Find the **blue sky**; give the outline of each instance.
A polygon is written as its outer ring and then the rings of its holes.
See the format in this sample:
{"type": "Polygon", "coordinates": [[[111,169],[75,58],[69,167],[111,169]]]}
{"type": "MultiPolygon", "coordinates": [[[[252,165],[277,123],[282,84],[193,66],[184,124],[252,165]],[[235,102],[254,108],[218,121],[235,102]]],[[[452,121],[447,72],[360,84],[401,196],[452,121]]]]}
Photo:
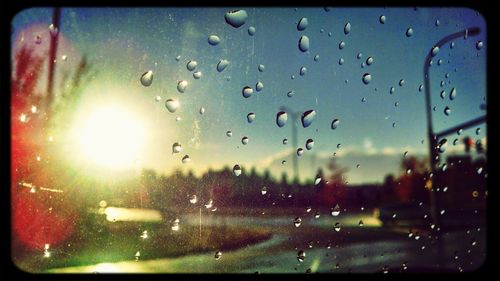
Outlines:
{"type": "MultiPolygon", "coordinates": [[[[431,71],[432,102],[436,107],[433,120],[436,131],[485,114],[479,107],[486,95],[486,24],[482,16],[470,9],[448,8],[334,8],[327,12],[322,7],[294,8],[245,8],[249,17],[241,28],[234,28],[225,22],[224,13],[238,8],[208,8],[86,9],[63,8],[60,32],[71,44],[76,56],[87,55],[92,67],[99,72],[88,86],[81,107],[74,111],[81,115],[104,101],[129,108],[141,116],[148,129],[147,139],[141,154],[141,165],[167,173],[178,167],[202,171],[208,167],[232,166],[236,163],[266,168],[271,158],[281,157],[291,150],[291,122],[279,129],[274,122],[276,114],[283,105],[295,111],[314,109],[318,115],[309,128],[299,127],[299,147],[304,147],[306,139],[313,138],[315,147],[307,153],[325,157],[343,149],[345,158],[349,153],[385,156],[409,151],[422,155],[427,153],[424,93],[417,90],[423,82],[423,64],[426,55],[436,41],[447,35],[477,25],[482,31],[479,36],[455,40],[455,47],[444,46],[435,58],[431,71]],[[172,155],[171,149],[173,142],[180,142],[193,161],[183,166],[180,160],[183,155],[172,155]],[[186,66],[188,60],[196,60],[204,76],[196,81],[186,66]],[[163,103],[168,98],[177,98],[182,106],[176,113],[169,113],[163,103]],[[150,87],[143,87],[138,79],[147,70],[154,70],[154,80],[150,87]],[[303,34],[310,38],[310,50],[303,54],[296,45],[303,34]],[[457,88],[456,100],[441,99],[438,94],[444,89],[448,95],[452,88],[457,88]],[[220,59],[230,60],[229,65],[221,74],[214,69],[220,59]],[[176,90],[177,80],[187,80],[189,84],[185,94],[176,90]],[[241,96],[243,86],[254,87],[254,93],[248,100],[241,96]],[[304,31],[297,31],[297,23],[304,16],[310,22],[304,31]],[[208,45],[207,38],[214,33],[222,40],[217,46],[208,45]],[[253,111],[257,117],[251,125],[246,122],[246,115],[253,111]],[[362,81],[363,73],[370,73],[373,79],[366,86],[362,81]],[[362,68],[361,64],[371,55],[375,63],[362,68]],[[337,130],[330,129],[332,119],[341,119],[337,130]],[[255,92],[255,85],[260,80],[265,86],[261,92],[255,92]],[[453,109],[450,117],[442,114],[446,105],[453,109]],[[245,136],[250,137],[249,145],[242,145],[240,139],[245,136]],[[344,34],[344,24],[351,23],[350,34],[344,34]],[[308,69],[304,77],[298,74],[302,65],[308,69]],[[414,35],[408,38],[404,32],[411,26],[414,35]],[[247,30],[251,26],[256,28],[255,36],[250,36],[247,30]],[[479,51],[475,47],[478,39],[485,44],[479,51]],[[265,65],[265,71],[260,73],[256,67],[260,64],[265,65]],[[378,22],[381,15],[386,17],[385,25],[378,22]],[[234,133],[231,139],[225,135],[228,129],[234,133]],[[339,50],[340,41],[345,41],[346,47],[339,50]],[[199,115],[199,107],[205,107],[205,114],[199,115]],[[290,98],[286,95],[291,89],[296,94],[290,98]],[[284,138],[290,139],[288,146],[281,143],[284,138]],[[397,84],[402,78],[406,82],[402,87],[397,84]],[[154,102],[157,95],[162,97],[162,102],[154,102]],[[393,94],[388,93],[391,87],[396,88],[393,94]],[[344,59],[343,66],[338,63],[340,58],[344,59]],[[318,62],[312,59],[319,54],[318,62]]],[[[38,8],[21,11],[13,20],[13,41],[30,25],[50,25],[51,10],[38,8]]],[[[387,172],[393,172],[398,166],[394,165],[370,166],[370,178],[363,177],[363,173],[351,174],[351,182],[380,181],[387,172]]],[[[292,168],[289,162],[286,167],[273,167],[275,175],[292,168]]],[[[482,132],[474,138],[484,138],[486,129],[482,126],[482,132]]],[[[309,170],[303,177],[315,177],[309,170]]]]}

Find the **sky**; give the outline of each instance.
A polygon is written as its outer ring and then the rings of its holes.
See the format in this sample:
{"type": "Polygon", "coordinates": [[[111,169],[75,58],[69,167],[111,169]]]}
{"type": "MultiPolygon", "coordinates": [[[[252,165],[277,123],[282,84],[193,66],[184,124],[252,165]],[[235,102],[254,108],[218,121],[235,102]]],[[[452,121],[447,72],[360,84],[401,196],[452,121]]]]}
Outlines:
{"type": "MultiPolygon", "coordinates": [[[[474,26],[481,28],[479,36],[455,39],[453,49],[446,43],[433,59],[430,74],[434,129],[439,131],[485,114],[480,105],[486,103],[486,24],[482,16],[474,10],[458,8],[333,8],[327,11],[322,7],[276,8],[229,7],[209,8],[103,8],[63,8],[59,33],[61,41],[58,56],[66,55],[68,60],[56,62],[56,81],[60,81],[63,72],[74,68],[81,57],[85,55],[96,74],[84,89],[84,98],[74,111],[79,120],[84,120],[96,108],[122,107],[145,126],[145,137],[137,155],[141,168],[150,168],[167,174],[178,168],[186,170],[193,169],[198,175],[210,167],[216,169],[237,164],[260,171],[269,168],[278,179],[282,172],[290,173],[296,148],[292,147],[292,128],[291,111],[287,124],[280,129],[275,123],[276,115],[282,105],[298,113],[313,109],[317,116],[309,127],[298,126],[298,146],[306,151],[298,160],[302,179],[314,178],[317,163],[311,162],[312,158],[327,159],[337,152],[338,161],[349,168],[347,175],[351,183],[381,182],[387,173],[399,173],[399,162],[404,152],[424,157],[428,152],[424,91],[418,92],[419,85],[423,83],[423,66],[425,57],[437,41],[449,34],[474,26]],[[223,19],[226,12],[244,9],[249,16],[239,29],[230,25],[223,19]],[[140,83],[141,74],[150,70],[154,72],[152,86],[146,87],[140,83]],[[170,98],[178,99],[181,107],[173,114],[166,109],[165,101],[170,98]],[[196,80],[186,66],[189,60],[195,60],[202,77],[196,80]],[[304,35],[310,39],[310,48],[306,53],[298,49],[299,38],[304,35]],[[218,72],[215,67],[222,58],[231,62],[224,71],[218,72]],[[187,90],[182,94],[176,89],[178,80],[188,80],[187,90]],[[303,16],[309,20],[305,30],[299,31],[296,24],[303,16]],[[249,99],[242,96],[242,90],[247,85],[255,90],[249,99]],[[172,145],[175,141],[183,145],[182,153],[172,154],[172,145]],[[217,35],[221,42],[214,47],[207,42],[210,35],[217,35]],[[306,139],[314,139],[313,150],[305,150],[306,139]],[[368,72],[372,78],[370,83],[364,84],[361,77],[368,72]],[[246,115],[251,112],[255,113],[255,121],[248,124],[246,115]],[[452,102],[448,97],[453,87],[458,94],[452,102]],[[254,88],[259,80],[265,86],[259,93],[254,88]],[[334,119],[340,119],[338,127],[332,131],[331,124],[334,119]],[[373,58],[373,64],[361,66],[369,56],[373,58]],[[188,153],[191,163],[183,164],[181,160],[188,153]],[[446,105],[452,109],[448,117],[443,112],[446,105]],[[343,33],[347,22],[352,28],[348,34],[343,33]],[[304,76],[298,74],[301,67],[308,68],[304,76]],[[248,145],[241,144],[242,137],[249,137],[248,145]],[[413,36],[405,36],[408,28],[413,28],[413,36]],[[482,49],[476,49],[476,41],[483,41],[482,49]],[[252,37],[248,31],[250,25],[256,29],[252,37]],[[258,71],[258,64],[266,66],[263,72],[258,71]],[[446,93],[445,99],[439,98],[443,89],[446,93]],[[386,19],[383,25],[379,19],[382,14],[386,19]],[[289,91],[295,92],[291,98],[286,95],[289,91]],[[282,144],[285,138],[290,139],[287,145],[282,144]],[[338,48],[343,40],[345,48],[338,48]],[[230,129],[232,137],[225,135],[230,129]]],[[[13,18],[12,46],[14,51],[26,42],[43,54],[48,48],[48,27],[51,21],[52,9],[34,8],[22,11],[13,18]],[[35,45],[32,39],[39,33],[43,43],[35,45]]],[[[69,157],[76,157],[70,152],[80,150],[73,138],[69,137],[60,144],[69,157]]],[[[477,136],[473,127],[463,133],[485,142],[485,124],[477,136]]],[[[40,81],[40,89],[44,89],[44,81],[40,81]]],[[[456,146],[449,151],[461,151],[456,146]]]]}

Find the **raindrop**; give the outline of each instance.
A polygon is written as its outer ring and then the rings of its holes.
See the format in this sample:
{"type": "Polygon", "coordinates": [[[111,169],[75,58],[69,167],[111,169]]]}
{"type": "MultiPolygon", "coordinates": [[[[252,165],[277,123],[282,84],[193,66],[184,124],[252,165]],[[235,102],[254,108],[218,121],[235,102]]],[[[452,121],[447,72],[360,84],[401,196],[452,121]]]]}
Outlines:
{"type": "Polygon", "coordinates": [[[418,90],[420,93],[423,89],[423,85],[421,84],[420,84],[418,90]]]}
{"type": "Polygon", "coordinates": [[[167,99],[165,103],[165,105],[169,112],[173,113],[177,110],[179,106],[179,102],[175,99],[167,99]]]}
{"type": "Polygon", "coordinates": [[[373,64],[374,60],[372,57],[368,57],[366,60],[366,65],[370,65],[373,64]]]}
{"type": "Polygon", "coordinates": [[[257,82],[255,87],[257,92],[261,91],[262,90],[264,86],[262,82],[258,81],[260,82],[257,82]]]}
{"type": "Polygon", "coordinates": [[[190,155],[185,155],[182,159],[182,163],[184,163],[185,164],[190,162],[191,160],[189,156],[190,155]]]}
{"type": "Polygon", "coordinates": [[[266,67],[262,64],[259,64],[258,67],[258,71],[260,72],[264,72],[265,68],[266,67]]]}
{"type": "Polygon", "coordinates": [[[247,114],[247,121],[248,123],[252,123],[254,121],[256,116],[255,113],[251,113],[253,112],[247,114]]]}
{"type": "Polygon", "coordinates": [[[343,65],[344,63],[344,59],[342,58],[340,58],[338,63],[340,64],[338,65],[343,65]]]}
{"type": "Polygon", "coordinates": [[[345,47],[346,43],[343,41],[342,40],[339,44],[339,49],[343,49],[345,47]]]}
{"type": "Polygon", "coordinates": [[[282,142],[285,146],[288,142],[288,139],[285,138],[285,140],[284,138],[282,142]]]}
{"type": "Polygon", "coordinates": [[[307,150],[311,150],[313,148],[314,144],[314,143],[313,139],[308,139],[305,144],[305,146],[307,150]]]}
{"type": "Polygon", "coordinates": [[[153,78],[153,71],[150,70],[144,73],[143,73],[140,79],[142,85],[146,87],[148,87],[152,84],[153,78]]]}
{"type": "Polygon", "coordinates": [[[142,239],[147,239],[148,237],[148,231],[146,230],[144,230],[140,236],[142,239]]]}
{"type": "Polygon", "coordinates": [[[409,167],[406,171],[406,174],[409,174],[407,175],[411,174],[412,171],[409,167]]]}
{"type": "Polygon", "coordinates": [[[187,87],[188,83],[186,80],[182,80],[180,81],[179,81],[177,85],[177,89],[180,93],[184,93],[187,87]]]}
{"type": "Polygon", "coordinates": [[[345,24],[344,29],[344,33],[345,35],[349,34],[349,33],[351,29],[351,25],[349,22],[345,24]]]}
{"type": "Polygon", "coordinates": [[[213,207],[213,201],[214,200],[210,199],[203,205],[208,209],[209,209],[213,207]]]}
{"type": "Polygon", "coordinates": [[[395,91],[395,88],[394,87],[390,87],[390,92],[391,96],[395,91]]]}
{"type": "Polygon", "coordinates": [[[300,262],[304,262],[306,255],[304,251],[302,250],[300,250],[297,254],[297,260],[300,262]]]}
{"type": "Polygon", "coordinates": [[[385,24],[386,18],[384,15],[382,15],[379,17],[379,21],[381,24],[385,24]]]}
{"type": "Polygon", "coordinates": [[[227,131],[226,133],[227,137],[231,137],[232,136],[232,132],[231,131],[227,131]]]}
{"type": "Polygon", "coordinates": [[[431,50],[431,56],[433,57],[437,55],[439,51],[439,47],[438,46],[434,46],[431,50]]]}
{"type": "Polygon", "coordinates": [[[240,176],[242,172],[241,168],[237,163],[235,166],[234,164],[233,171],[234,175],[236,176],[240,176]]]}
{"type": "Polygon", "coordinates": [[[339,215],[340,213],[340,207],[337,203],[334,207],[334,208],[331,209],[331,215],[335,217],[339,215]]]}
{"type": "Polygon", "coordinates": [[[319,59],[319,55],[315,55],[314,57],[314,61],[318,61],[319,59]]]}
{"type": "Polygon", "coordinates": [[[479,135],[481,130],[479,129],[481,128],[477,128],[475,132],[477,136],[478,135],[479,135]]]}
{"type": "Polygon", "coordinates": [[[179,55],[178,56],[177,55],[175,59],[177,60],[175,61],[180,61],[181,56],[179,55]]]}
{"type": "Polygon", "coordinates": [[[454,100],[456,97],[456,89],[454,88],[453,87],[450,93],[450,97],[449,95],[450,100],[454,100]]]}
{"type": "Polygon", "coordinates": [[[338,232],[341,230],[341,224],[338,222],[337,221],[334,225],[334,229],[337,233],[338,232]]]}
{"type": "Polygon", "coordinates": [[[235,28],[238,28],[245,24],[246,20],[248,17],[247,12],[244,10],[234,10],[236,11],[231,11],[226,13],[224,17],[226,22],[230,25],[235,28]]]}
{"type": "Polygon", "coordinates": [[[320,175],[317,175],[315,179],[314,184],[317,185],[322,181],[322,179],[320,175]]]}
{"type": "Polygon", "coordinates": [[[156,103],[157,102],[161,101],[161,96],[156,96],[155,99],[156,103]]]}
{"type": "Polygon", "coordinates": [[[170,224],[172,232],[173,231],[178,231],[179,229],[179,222],[180,222],[178,218],[176,218],[172,220],[170,224]]]}
{"type": "Polygon", "coordinates": [[[285,126],[286,123],[288,118],[287,113],[283,111],[281,111],[277,113],[276,119],[276,123],[280,128],[284,126],[285,126]]]}
{"type": "Polygon", "coordinates": [[[408,28],[406,32],[406,36],[409,37],[411,37],[413,34],[413,29],[412,28],[408,28]]]}
{"type": "Polygon", "coordinates": [[[250,26],[247,31],[250,36],[251,36],[255,35],[256,31],[255,27],[251,26],[250,26]]]}
{"type": "Polygon", "coordinates": [[[218,72],[222,72],[229,64],[229,61],[224,59],[223,59],[219,61],[216,67],[216,68],[218,72]]]}
{"type": "Polygon", "coordinates": [[[189,199],[190,203],[192,204],[196,204],[198,199],[196,195],[191,195],[189,199]]]}
{"type": "Polygon", "coordinates": [[[204,107],[200,107],[199,112],[202,116],[205,112],[205,108],[204,107]]]}
{"type": "Polygon", "coordinates": [[[298,45],[300,51],[305,52],[309,50],[309,38],[307,36],[303,35],[304,36],[301,36],[299,40],[298,45]]]}
{"type": "Polygon", "coordinates": [[[305,112],[304,112],[301,117],[301,121],[304,128],[306,128],[310,126],[314,119],[316,115],[316,112],[313,110],[309,110],[305,112]]]}
{"type": "Polygon", "coordinates": [[[220,38],[216,35],[210,35],[208,38],[208,43],[211,45],[215,46],[219,44],[220,42],[220,38]]]}
{"type": "Polygon", "coordinates": [[[440,95],[441,99],[445,99],[446,95],[446,93],[443,89],[440,93],[440,95]]]}
{"type": "Polygon", "coordinates": [[[267,189],[268,188],[264,186],[261,190],[261,194],[264,195],[266,195],[268,191],[267,189]]]}
{"type": "Polygon", "coordinates": [[[331,124],[331,129],[336,129],[338,127],[340,120],[338,119],[334,119],[331,124]]]}
{"type": "Polygon", "coordinates": [[[483,170],[483,168],[481,167],[477,169],[477,174],[481,174],[483,170]]]}
{"type": "Polygon", "coordinates": [[[436,27],[440,25],[440,21],[438,19],[437,21],[436,19],[435,24],[436,27]]]}
{"type": "Polygon", "coordinates": [[[362,78],[362,80],[364,84],[368,84],[370,83],[372,78],[370,74],[369,73],[365,73],[362,78]]]}
{"type": "Polygon", "coordinates": [[[439,142],[438,147],[439,154],[440,153],[444,153],[446,150],[447,143],[447,139],[445,138],[444,138],[439,142]]]}
{"type": "Polygon", "coordinates": [[[393,122],[392,127],[395,128],[396,128],[397,122],[393,122]]]}
{"type": "Polygon", "coordinates": [[[62,57],[61,57],[63,61],[66,61],[67,59],[67,55],[62,55],[62,57]]]}
{"type": "Polygon", "coordinates": [[[363,226],[364,224],[362,220],[360,220],[358,224],[359,226],[363,226]]]}
{"type": "Polygon", "coordinates": [[[318,212],[319,211],[315,212],[314,216],[316,220],[317,219],[320,217],[320,213],[318,212]]]}
{"type": "Polygon", "coordinates": [[[137,251],[135,254],[135,261],[138,261],[140,257],[140,251],[137,251]]]}
{"type": "Polygon", "coordinates": [[[302,221],[300,217],[296,217],[293,222],[295,227],[299,227],[300,226],[302,221]]]}
{"type": "Polygon", "coordinates": [[[450,44],[450,49],[453,49],[455,45],[454,41],[453,43],[452,41],[450,44]]]}
{"type": "Polygon", "coordinates": [[[304,76],[306,74],[307,70],[307,68],[303,66],[301,67],[299,72],[300,76],[304,76]]]}
{"type": "Polygon", "coordinates": [[[249,98],[253,93],[253,89],[251,87],[247,86],[245,86],[242,90],[242,94],[244,98],[249,98]]]}
{"type": "Polygon", "coordinates": [[[300,19],[297,25],[297,29],[298,31],[302,31],[306,29],[308,25],[308,19],[304,17],[300,19]]]}
{"type": "Polygon", "coordinates": [[[246,137],[243,137],[241,141],[243,145],[244,145],[248,144],[249,140],[249,138],[245,136],[246,137]]]}
{"type": "Polygon", "coordinates": [[[193,77],[196,79],[198,79],[202,77],[202,73],[201,71],[197,71],[193,73],[193,77]]]}
{"type": "Polygon", "coordinates": [[[219,260],[220,259],[222,255],[221,251],[217,251],[214,256],[215,260],[219,260]]]}
{"type": "Polygon", "coordinates": [[[401,87],[405,85],[405,80],[403,79],[402,78],[399,82],[399,86],[401,86],[401,87]]]}
{"type": "Polygon", "coordinates": [[[58,34],[58,28],[56,27],[52,24],[50,24],[49,27],[49,31],[52,37],[53,36],[54,36],[58,34]]]}
{"type": "Polygon", "coordinates": [[[476,49],[479,50],[483,47],[483,42],[481,41],[477,41],[476,44],[476,49]]]}
{"type": "Polygon", "coordinates": [[[183,149],[180,143],[176,142],[172,145],[172,153],[175,154],[173,153],[178,153],[182,151],[183,149]]]}
{"type": "Polygon", "coordinates": [[[299,156],[299,157],[303,155],[303,149],[302,148],[298,148],[296,152],[297,156],[299,156]]]}
{"type": "Polygon", "coordinates": [[[447,116],[449,116],[451,114],[451,110],[447,105],[444,110],[444,114],[447,116]]]}
{"type": "Polygon", "coordinates": [[[193,71],[197,66],[197,62],[193,60],[191,60],[186,64],[186,68],[190,71],[193,71]]]}

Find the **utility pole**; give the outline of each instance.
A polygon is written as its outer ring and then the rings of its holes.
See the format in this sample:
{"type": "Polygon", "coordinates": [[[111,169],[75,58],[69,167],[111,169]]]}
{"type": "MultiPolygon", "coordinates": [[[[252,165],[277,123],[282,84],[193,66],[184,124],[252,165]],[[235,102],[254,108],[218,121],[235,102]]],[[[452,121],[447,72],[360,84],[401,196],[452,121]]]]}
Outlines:
{"type": "Polygon", "coordinates": [[[59,31],[60,31],[60,20],[61,12],[60,8],[55,7],[53,11],[52,22],[49,33],[50,35],[49,58],[48,64],[49,64],[48,80],[47,87],[47,99],[46,108],[47,118],[49,118],[51,113],[51,108],[54,98],[53,90],[54,76],[57,52],[59,31]]]}

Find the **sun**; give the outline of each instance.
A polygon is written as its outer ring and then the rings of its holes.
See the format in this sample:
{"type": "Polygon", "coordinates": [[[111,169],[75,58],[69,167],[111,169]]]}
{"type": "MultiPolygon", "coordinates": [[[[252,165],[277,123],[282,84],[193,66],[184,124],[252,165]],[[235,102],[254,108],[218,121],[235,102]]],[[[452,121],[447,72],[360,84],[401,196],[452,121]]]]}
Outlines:
{"type": "Polygon", "coordinates": [[[145,128],[139,117],[134,116],[132,112],[116,106],[105,106],[94,109],[80,121],[76,131],[80,156],[93,164],[108,168],[117,169],[132,167],[139,156],[140,151],[143,145],[145,136],[145,128]]]}

